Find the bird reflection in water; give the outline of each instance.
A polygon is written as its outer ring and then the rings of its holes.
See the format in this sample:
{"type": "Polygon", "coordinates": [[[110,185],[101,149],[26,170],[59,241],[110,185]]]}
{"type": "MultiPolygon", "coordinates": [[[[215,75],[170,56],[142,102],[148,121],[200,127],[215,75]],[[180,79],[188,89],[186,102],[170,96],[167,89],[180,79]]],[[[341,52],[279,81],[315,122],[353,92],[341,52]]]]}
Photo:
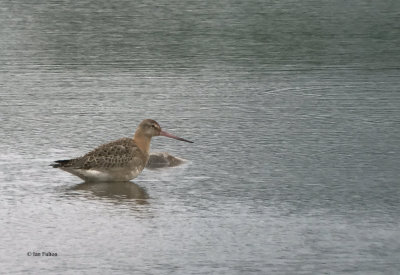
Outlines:
{"type": "Polygon", "coordinates": [[[149,195],[146,190],[133,182],[128,181],[126,182],[93,182],[95,183],[86,182],[76,185],[70,188],[69,191],[79,191],[79,195],[87,196],[93,197],[93,196],[97,197],[101,199],[105,199],[114,202],[122,202],[133,201],[137,204],[148,204],[149,195]]]}

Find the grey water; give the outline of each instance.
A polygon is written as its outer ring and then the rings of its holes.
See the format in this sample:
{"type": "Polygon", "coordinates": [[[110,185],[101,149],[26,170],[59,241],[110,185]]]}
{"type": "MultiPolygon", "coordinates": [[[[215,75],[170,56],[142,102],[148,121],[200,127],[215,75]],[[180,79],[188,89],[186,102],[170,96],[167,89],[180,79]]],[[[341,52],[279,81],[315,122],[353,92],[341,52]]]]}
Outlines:
{"type": "Polygon", "coordinates": [[[399,0],[312,1],[270,0],[170,1],[88,1],[56,1],[0,0],[0,269],[2,274],[342,274],[400,274],[400,40],[399,0]],[[165,130],[195,142],[191,144],[161,137],[153,138],[151,151],[166,152],[189,161],[178,167],[146,170],[130,183],[88,184],[73,176],[48,166],[53,160],[77,157],[103,143],[133,134],[137,125],[144,118],[156,119],[165,130]]]}

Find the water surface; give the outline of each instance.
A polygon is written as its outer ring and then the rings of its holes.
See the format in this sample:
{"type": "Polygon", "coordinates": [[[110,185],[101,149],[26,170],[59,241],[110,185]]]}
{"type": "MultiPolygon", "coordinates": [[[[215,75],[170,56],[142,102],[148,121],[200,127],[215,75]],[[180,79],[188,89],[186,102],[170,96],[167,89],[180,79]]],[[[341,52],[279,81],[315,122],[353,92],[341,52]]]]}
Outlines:
{"type": "Polygon", "coordinates": [[[106,274],[323,274],[396,274],[400,272],[399,142],[400,138],[400,26],[398,1],[244,1],[156,1],[55,1],[39,3],[21,0],[0,3],[0,176],[0,266],[4,273],[22,274],[36,272],[106,274]],[[86,184],[77,178],[48,166],[53,160],[78,156],[105,142],[132,134],[143,118],[154,118],[165,130],[196,142],[189,144],[163,138],[153,138],[152,151],[165,151],[188,160],[184,165],[168,169],[146,170],[130,184],[86,184]],[[57,257],[27,256],[28,252],[57,252],[57,257]]]}

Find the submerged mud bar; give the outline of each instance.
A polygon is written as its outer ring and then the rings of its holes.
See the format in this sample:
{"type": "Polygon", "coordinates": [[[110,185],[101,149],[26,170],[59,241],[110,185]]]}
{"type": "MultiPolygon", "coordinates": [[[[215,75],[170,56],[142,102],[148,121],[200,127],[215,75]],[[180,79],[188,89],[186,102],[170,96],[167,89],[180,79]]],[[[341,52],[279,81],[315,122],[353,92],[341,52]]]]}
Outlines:
{"type": "Polygon", "coordinates": [[[177,166],[182,164],[187,160],[177,157],[175,157],[166,152],[159,152],[155,153],[150,153],[149,159],[146,166],[147,169],[154,169],[166,167],[172,167],[177,166]]]}

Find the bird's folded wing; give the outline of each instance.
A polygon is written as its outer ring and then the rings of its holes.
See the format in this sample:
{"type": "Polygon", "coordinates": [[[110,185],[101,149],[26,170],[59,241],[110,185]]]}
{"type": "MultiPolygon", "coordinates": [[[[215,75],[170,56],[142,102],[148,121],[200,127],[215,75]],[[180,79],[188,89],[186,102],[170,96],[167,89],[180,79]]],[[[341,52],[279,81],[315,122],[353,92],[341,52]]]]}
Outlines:
{"type": "Polygon", "coordinates": [[[96,169],[118,167],[123,167],[129,165],[133,160],[138,162],[142,159],[138,156],[142,154],[142,153],[131,138],[123,138],[118,140],[102,145],[96,148],[82,157],[71,160],[68,166],[76,168],[85,169],[96,169]]]}

